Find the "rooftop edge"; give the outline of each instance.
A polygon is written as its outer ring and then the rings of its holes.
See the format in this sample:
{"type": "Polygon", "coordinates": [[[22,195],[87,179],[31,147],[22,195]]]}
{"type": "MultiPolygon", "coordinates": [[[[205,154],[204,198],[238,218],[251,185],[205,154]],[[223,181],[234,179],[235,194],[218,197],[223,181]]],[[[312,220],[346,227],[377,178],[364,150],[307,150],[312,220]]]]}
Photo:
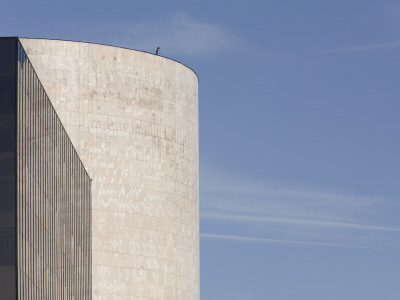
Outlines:
{"type": "Polygon", "coordinates": [[[37,38],[27,37],[11,36],[9,37],[0,37],[0,39],[10,38],[25,39],[49,40],[60,41],[71,42],[82,43],[99,45],[104,46],[112,47],[129,50],[136,51],[152,55],[161,57],[175,62],[180,64],[184,66],[193,72],[196,76],[199,83],[199,77],[197,73],[190,67],[183,63],[168,57],[160,55],[157,55],[153,53],[141,50],[126,47],[111,45],[99,43],[91,42],[87,42],[71,40],[56,39],[48,38],[37,38]]]}

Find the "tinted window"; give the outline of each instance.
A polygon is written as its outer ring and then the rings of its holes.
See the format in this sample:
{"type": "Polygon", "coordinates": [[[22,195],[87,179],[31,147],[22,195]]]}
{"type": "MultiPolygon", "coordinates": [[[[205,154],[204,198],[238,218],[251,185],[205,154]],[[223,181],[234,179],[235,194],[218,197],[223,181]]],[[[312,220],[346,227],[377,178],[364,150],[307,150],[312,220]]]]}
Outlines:
{"type": "Polygon", "coordinates": [[[15,267],[7,266],[0,266],[0,299],[16,299],[16,291],[15,272],[15,267]]]}
{"type": "Polygon", "coordinates": [[[14,38],[2,38],[4,39],[0,39],[0,76],[8,76],[15,77],[15,68],[16,54],[16,50],[17,40],[14,38]]]}
{"type": "Polygon", "coordinates": [[[0,152],[6,152],[15,151],[15,115],[13,114],[0,114],[0,152]]]}
{"type": "Polygon", "coordinates": [[[11,76],[0,76],[0,114],[5,113],[14,113],[15,111],[15,78],[11,76]]]}
{"type": "Polygon", "coordinates": [[[10,266],[15,265],[15,228],[13,227],[0,227],[0,266],[10,266]]]}

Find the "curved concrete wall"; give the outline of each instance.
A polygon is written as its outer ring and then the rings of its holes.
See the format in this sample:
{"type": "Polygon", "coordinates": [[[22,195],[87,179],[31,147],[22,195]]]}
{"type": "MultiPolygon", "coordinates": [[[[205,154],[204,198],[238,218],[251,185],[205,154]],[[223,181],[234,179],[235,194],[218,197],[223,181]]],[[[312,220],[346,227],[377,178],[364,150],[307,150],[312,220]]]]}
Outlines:
{"type": "Polygon", "coordinates": [[[93,261],[93,299],[199,299],[199,216],[198,193],[198,79],[194,72],[180,63],[158,56],[138,51],[103,45],[55,40],[21,39],[22,44],[71,139],[92,179],[92,203],[93,231],[92,235],[93,261]]]}

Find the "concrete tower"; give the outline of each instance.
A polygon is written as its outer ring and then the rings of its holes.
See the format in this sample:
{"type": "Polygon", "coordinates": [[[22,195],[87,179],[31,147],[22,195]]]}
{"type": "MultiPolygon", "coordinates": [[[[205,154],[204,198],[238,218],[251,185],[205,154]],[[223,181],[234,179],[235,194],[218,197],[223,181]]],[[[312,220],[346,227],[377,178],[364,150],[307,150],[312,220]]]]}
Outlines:
{"type": "Polygon", "coordinates": [[[198,78],[191,69],[173,60],[143,52],[111,46],[77,42],[37,39],[20,39],[31,63],[92,181],[91,189],[92,203],[92,299],[180,299],[184,300],[199,299],[199,218],[198,177],[198,78]]]}

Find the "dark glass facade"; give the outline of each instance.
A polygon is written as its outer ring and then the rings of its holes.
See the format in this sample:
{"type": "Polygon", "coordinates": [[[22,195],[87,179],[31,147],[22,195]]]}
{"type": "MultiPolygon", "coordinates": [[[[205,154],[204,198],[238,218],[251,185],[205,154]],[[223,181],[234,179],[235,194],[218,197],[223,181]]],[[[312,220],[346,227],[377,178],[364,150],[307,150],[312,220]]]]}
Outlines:
{"type": "Polygon", "coordinates": [[[0,185],[0,282],[1,292],[0,299],[47,299],[51,300],[64,299],[91,299],[91,250],[90,179],[27,56],[17,38],[0,38],[0,185]]]}
{"type": "Polygon", "coordinates": [[[14,38],[2,38],[0,41],[0,275],[1,299],[16,299],[16,261],[15,257],[16,241],[15,235],[16,229],[16,152],[16,58],[17,40],[14,38]]]}

